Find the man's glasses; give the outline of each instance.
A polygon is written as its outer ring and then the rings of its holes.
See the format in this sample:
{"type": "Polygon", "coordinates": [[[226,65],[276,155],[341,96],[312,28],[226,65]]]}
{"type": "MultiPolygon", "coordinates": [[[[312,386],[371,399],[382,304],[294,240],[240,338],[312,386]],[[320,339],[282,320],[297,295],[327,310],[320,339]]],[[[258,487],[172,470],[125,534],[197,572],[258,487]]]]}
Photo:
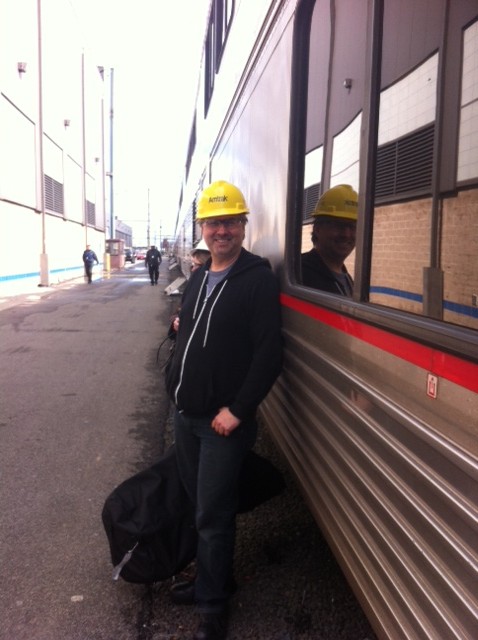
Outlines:
{"type": "Polygon", "coordinates": [[[344,219],[340,219],[322,218],[319,223],[332,229],[335,231],[340,231],[349,230],[355,232],[357,224],[355,221],[344,219]]]}
{"type": "Polygon", "coordinates": [[[207,219],[201,223],[209,229],[218,229],[222,226],[227,229],[234,229],[238,227],[245,222],[243,218],[230,218],[226,219],[207,219]]]}

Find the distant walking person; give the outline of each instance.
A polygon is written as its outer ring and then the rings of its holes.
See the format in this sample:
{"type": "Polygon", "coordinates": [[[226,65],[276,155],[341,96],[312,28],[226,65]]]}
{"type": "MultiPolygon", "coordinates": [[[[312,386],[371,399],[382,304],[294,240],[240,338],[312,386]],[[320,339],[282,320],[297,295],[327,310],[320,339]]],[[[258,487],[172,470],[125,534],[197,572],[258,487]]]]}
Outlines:
{"type": "Polygon", "coordinates": [[[92,282],[92,275],[93,263],[100,264],[95,253],[90,247],[90,245],[86,245],[86,248],[84,252],[82,257],[84,265],[85,271],[85,275],[89,284],[92,282]]]}
{"type": "Polygon", "coordinates": [[[156,246],[152,245],[151,244],[151,248],[147,251],[145,259],[145,267],[148,267],[151,285],[157,285],[159,277],[159,267],[162,261],[161,255],[159,251],[156,246]]]}

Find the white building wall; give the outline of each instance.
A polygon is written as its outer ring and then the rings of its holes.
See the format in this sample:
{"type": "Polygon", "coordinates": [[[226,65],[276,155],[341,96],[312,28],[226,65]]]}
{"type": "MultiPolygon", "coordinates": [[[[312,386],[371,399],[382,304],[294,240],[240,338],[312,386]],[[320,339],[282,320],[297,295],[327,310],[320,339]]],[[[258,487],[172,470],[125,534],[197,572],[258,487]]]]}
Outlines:
{"type": "Polygon", "coordinates": [[[98,69],[98,64],[83,47],[77,25],[77,19],[68,0],[2,0],[0,7],[0,233],[3,242],[0,257],[0,295],[4,286],[30,281],[40,284],[52,284],[83,274],[82,253],[86,243],[90,243],[101,261],[105,249],[104,154],[105,145],[103,128],[107,77],[103,79],[98,69]],[[63,187],[63,211],[42,210],[42,166],[45,174],[63,187]],[[85,198],[95,206],[95,218],[92,224],[85,225],[85,198]],[[42,69],[39,65],[39,28],[41,24],[42,69]],[[26,70],[19,74],[18,67],[19,62],[26,63],[26,70]],[[41,118],[43,122],[43,138],[40,138],[41,118]],[[41,7],[41,23],[37,13],[41,7]],[[44,252],[48,260],[40,258],[44,252]]]}

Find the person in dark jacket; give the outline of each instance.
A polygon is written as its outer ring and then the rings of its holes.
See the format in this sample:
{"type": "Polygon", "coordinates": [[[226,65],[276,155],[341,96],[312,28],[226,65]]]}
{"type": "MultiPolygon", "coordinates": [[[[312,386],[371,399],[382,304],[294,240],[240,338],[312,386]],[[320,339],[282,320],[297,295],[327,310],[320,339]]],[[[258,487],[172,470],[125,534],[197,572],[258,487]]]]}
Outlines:
{"type": "Polygon", "coordinates": [[[149,270],[150,281],[152,286],[157,285],[159,277],[159,268],[162,261],[161,253],[156,246],[152,245],[147,252],[145,258],[145,265],[149,270]]]}
{"type": "Polygon", "coordinates": [[[312,235],[313,249],[301,255],[302,283],[306,286],[337,294],[351,297],[353,292],[353,280],[343,263],[355,247],[356,227],[358,204],[358,195],[350,185],[338,185],[325,192],[319,200],[313,214],[314,220],[312,235]]]}
{"type": "MultiPolygon", "coordinates": [[[[191,272],[192,272],[200,268],[208,260],[210,256],[210,252],[204,240],[202,238],[197,245],[191,252],[191,264],[190,268],[191,272]]],[[[169,337],[174,340],[175,338],[175,333],[177,332],[179,324],[179,308],[177,314],[173,317],[170,328],[169,333],[169,337]]]]}
{"type": "Polygon", "coordinates": [[[84,265],[85,272],[85,276],[88,282],[88,283],[92,283],[92,272],[94,263],[99,264],[96,254],[91,248],[89,243],[83,253],[82,258],[84,265]]]}
{"type": "Polygon", "coordinates": [[[221,640],[227,636],[227,604],[236,587],[233,574],[233,562],[239,474],[245,455],[253,446],[257,436],[256,410],[271,388],[280,372],[282,364],[282,345],[278,283],[268,261],[247,251],[242,247],[249,210],[239,189],[223,180],[206,187],[198,201],[197,218],[202,227],[202,234],[212,256],[202,267],[192,273],[182,297],[179,327],[173,359],[166,375],[167,390],[175,406],[175,441],[180,477],[196,509],[196,525],[198,533],[196,581],[176,585],[170,594],[175,603],[197,604],[201,622],[193,640],[221,640]]]}

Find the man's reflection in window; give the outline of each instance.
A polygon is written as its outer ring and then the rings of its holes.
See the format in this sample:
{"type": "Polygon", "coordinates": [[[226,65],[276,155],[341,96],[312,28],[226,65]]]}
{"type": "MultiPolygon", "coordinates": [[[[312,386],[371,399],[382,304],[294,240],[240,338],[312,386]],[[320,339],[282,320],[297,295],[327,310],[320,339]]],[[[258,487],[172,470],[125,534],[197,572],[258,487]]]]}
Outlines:
{"type": "Polygon", "coordinates": [[[343,184],[331,188],[321,196],[313,213],[314,221],[312,233],[313,249],[301,255],[302,275],[302,283],[306,286],[342,295],[352,297],[353,281],[344,264],[345,260],[355,248],[357,215],[358,211],[358,193],[349,185],[343,184]]]}

